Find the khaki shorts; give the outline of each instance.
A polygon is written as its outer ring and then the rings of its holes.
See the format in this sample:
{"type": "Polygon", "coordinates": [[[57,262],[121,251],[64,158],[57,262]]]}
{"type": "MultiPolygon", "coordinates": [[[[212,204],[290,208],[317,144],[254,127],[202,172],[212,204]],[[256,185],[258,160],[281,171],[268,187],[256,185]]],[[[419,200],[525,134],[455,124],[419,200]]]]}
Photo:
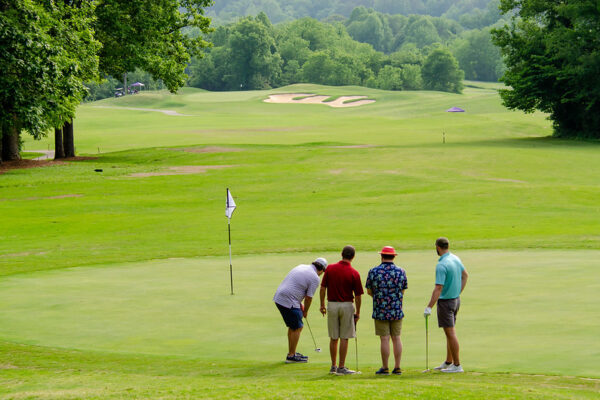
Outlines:
{"type": "Polygon", "coordinates": [[[378,336],[401,336],[402,322],[404,320],[380,320],[374,319],[375,329],[375,334],[378,336]]]}
{"type": "Polygon", "coordinates": [[[327,308],[328,324],[328,331],[330,339],[347,339],[355,337],[354,310],[354,306],[353,302],[328,302],[327,308]]]}

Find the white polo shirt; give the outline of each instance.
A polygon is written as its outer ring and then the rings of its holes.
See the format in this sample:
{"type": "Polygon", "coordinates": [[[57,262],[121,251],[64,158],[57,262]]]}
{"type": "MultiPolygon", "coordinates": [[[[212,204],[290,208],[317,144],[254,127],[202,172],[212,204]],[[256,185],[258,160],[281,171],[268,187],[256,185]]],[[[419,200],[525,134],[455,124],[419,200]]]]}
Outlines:
{"type": "Polygon", "coordinates": [[[282,306],[288,308],[300,308],[300,304],[305,296],[313,297],[315,292],[319,285],[319,277],[315,266],[311,264],[307,265],[301,264],[290,271],[278,288],[274,296],[273,301],[282,306]]]}

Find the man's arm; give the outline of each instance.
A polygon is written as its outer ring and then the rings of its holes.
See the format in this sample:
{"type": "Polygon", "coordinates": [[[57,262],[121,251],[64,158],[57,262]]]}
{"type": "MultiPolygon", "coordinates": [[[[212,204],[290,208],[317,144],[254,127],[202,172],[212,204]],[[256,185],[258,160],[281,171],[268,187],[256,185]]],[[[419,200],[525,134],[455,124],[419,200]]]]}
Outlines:
{"type": "Polygon", "coordinates": [[[305,295],[304,302],[303,316],[306,318],[312,302],[312,297],[306,296],[305,295]]]}
{"type": "Polygon", "coordinates": [[[326,287],[322,286],[321,285],[320,292],[320,312],[322,313],[323,317],[326,313],[325,301],[326,287]]]}
{"type": "Polygon", "coordinates": [[[359,295],[355,297],[355,301],[356,311],[354,318],[355,322],[356,323],[360,317],[360,311],[362,299],[361,301],[361,295],[359,295]]]}
{"type": "Polygon", "coordinates": [[[428,307],[431,308],[435,305],[440,296],[443,289],[443,285],[436,284],[431,297],[428,307]]]}
{"type": "Polygon", "coordinates": [[[462,280],[461,285],[461,294],[464,289],[467,283],[468,277],[469,276],[466,270],[467,269],[463,269],[462,271],[461,280],[462,280]]]}

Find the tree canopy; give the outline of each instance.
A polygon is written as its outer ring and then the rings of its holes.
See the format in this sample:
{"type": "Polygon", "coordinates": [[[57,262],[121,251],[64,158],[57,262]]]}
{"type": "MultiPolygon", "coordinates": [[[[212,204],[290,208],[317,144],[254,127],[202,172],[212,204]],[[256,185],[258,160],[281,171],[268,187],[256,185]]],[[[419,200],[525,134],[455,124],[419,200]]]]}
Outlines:
{"type": "Polygon", "coordinates": [[[10,145],[10,157],[18,158],[19,133],[24,129],[38,139],[53,128],[61,129],[64,124],[70,124],[76,108],[89,90],[83,82],[98,80],[105,74],[120,78],[122,74],[141,68],[151,74],[153,78],[162,80],[169,90],[174,91],[183,86],[187,78],[185,69],[191,57],[208,45],[202,36],[210,32],[209,19],[204,16],[204,7],[211,5],[211,0],[99,0],[95,1],[73,0],[0,0],[0,122],[3,141],[10,145]],[[196,35],[189,35],[183,30],[187,27],[196,28],[196,35]]]}
{"type": "Polygon", "coordinates": [[[501,91],[503,102],[509,108],[531,112],[538,110],[549,113],[554,126],[554,135],[562,137],[600,138],[600,47],[598,43],[600,36],[600,8],[597,1],[587,0],[571,0],[567,2],[559,2],[548,0],[502,0],[502,10],[506,13],[514,10],[516,13],[510,24],[494,31],[494,41],[500,48],[506,59],[507,70],[502,78],[509,88],[501,91]]]}
{"type": "Polygon", "coordinates": [[[170,91],[174,91],[183,86],[187,78],[184,72],[191,55],[198,55],[200,50],[208,45],[201,35],[193,37],[182,30],[187,27],[194,27],[204,34],[209,32],[210,20],[204,16],[204,7],[209,6],[213,0],[182,0],[174,1],[138,0],[99,0],[95,11],[96,21],[95,25],[96,37],[103,44],[99,53],[100,61],[100,72],[120,79],[126,72],[133,72],[138,67],[150,73],[154,79],[161,79],[170,91]]]}
{"type": "Polygon", "coordinates": [[[59,126],[74,115],[76,107],[85,95],[86,91],[82,81],[94,78],[97,72],[99,43],[93,36],[91,3],[83,1],[80,7],[74,6],[68,2],[44,2],[29,0],[0,1],[0,59],[0,119],[4,134],[12,129],[25,130],[38,138],[55,126],[59,126]]]}
{"type": "Polygon", "coordinates": [[[320,20],[341,17],[348,18],[357,7],[370,8],[378,12],[388,14],[401,14],[407,16],[412,14],[427,15],[438,17],[443,17],[456,20],[463,19],[467,23],[473,24],[469,28],[481,28],[492,24],[500,18],[497,5],[499,0],[298,0],[294,1],[284,0],[219,0],[211,7],[207,9],[207,15],[215,19],[217,23],[228,23],[233,22],[242,16],[255,15],[262,11],[275,23],[309,17],[320,20]]]}

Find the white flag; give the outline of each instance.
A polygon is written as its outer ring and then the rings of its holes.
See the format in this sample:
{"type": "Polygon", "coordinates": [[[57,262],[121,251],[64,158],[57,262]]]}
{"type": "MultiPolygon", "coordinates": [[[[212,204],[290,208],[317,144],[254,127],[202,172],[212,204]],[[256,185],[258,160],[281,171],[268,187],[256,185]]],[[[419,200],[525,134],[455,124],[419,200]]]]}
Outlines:
{"type": "Polygon", "coordinates": [[[236,207],[236,205],[234,200],[228,188],[227,190],[227,195],[226,210],[225,215],[230,219],[236,207]]]}

